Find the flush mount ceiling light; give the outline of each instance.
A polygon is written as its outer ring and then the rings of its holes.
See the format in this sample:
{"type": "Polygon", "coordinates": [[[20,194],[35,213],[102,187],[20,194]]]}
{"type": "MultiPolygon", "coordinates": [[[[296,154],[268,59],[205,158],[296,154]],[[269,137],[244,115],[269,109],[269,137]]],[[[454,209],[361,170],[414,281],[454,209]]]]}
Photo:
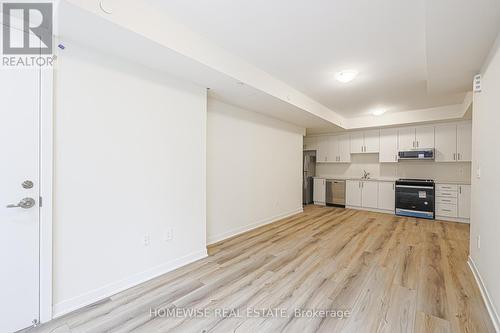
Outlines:
{"type": "Polygon", "coordinates": [[[376,109],[372,111],[372,114],[376,116],[379,116],[385,113],[387,111],[384,109],[376,109]]]}
{"type": "Polygon", "coordinates": [[[354,70],[345,70],[338,72],[335,76],[335,77],[338,81],[343,83],[347,83],[355,79],[355,78],[358,74],[358,71],[354,70]]]}

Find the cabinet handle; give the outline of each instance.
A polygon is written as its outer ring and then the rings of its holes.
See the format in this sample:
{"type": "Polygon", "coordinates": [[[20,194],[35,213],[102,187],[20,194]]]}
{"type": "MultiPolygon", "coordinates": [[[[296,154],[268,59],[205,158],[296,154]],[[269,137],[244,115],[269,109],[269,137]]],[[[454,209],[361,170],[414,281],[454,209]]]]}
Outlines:
{"type": "Polygon", "coordinates": [[[453,160],[456,160],[456,153],[453,153],[453,160]]]}
{"type": "Polygon", "coordinates": [[[458,160],[461,160],[461,155],[462,154],[458,153],[458,160]]]}
{"type": "Polygon", "coordinates": [[[462,191],[461,190],[461,186],[459,186],[459,193],[460,195],[462,191]]]}
{"type": "Polygon", "coordinates": [[[413,142],[413,148],[415,148],[416,147],[415,142],[414,140],[413,142]]]}

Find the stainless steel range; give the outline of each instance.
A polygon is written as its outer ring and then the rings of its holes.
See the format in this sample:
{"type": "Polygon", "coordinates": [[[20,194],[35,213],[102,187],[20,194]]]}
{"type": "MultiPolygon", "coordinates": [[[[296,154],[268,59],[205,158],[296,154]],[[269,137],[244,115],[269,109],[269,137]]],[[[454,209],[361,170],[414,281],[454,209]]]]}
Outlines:
{"type": "Polygon", "coordinates": [[[396,199],[396,215],[430,219],[435,219],[435,184],[433,180],[427,179],[400,179],[396,181],[396,199]]]}

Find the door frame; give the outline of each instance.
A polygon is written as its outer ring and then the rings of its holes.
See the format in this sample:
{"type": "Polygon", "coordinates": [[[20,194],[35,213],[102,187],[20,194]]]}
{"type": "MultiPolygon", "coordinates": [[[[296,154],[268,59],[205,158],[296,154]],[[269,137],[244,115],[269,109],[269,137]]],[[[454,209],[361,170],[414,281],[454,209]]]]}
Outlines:
{"type": "Polygon", "coordinates": [[[54,114],[54,68],[41,68],[39,78],[40,82],[39,87],[40,91],[39,110],[40,123],[39,134],[39,188],[41,201],[42,205],[39,208],[39,306],[39,322],[44,323],[50,321],[54,315],[52,314],[53,296],[52,274],[53,268],[53,211],[53,162],[54,114]]]}

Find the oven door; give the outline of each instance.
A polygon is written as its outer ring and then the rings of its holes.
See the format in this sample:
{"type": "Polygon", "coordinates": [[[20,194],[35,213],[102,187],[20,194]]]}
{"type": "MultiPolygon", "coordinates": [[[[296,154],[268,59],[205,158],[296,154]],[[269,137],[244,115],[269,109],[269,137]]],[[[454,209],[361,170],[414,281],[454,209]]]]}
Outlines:
{"type": "Polygon", "coordinates": [[[396,214],[398,215],[409,216],[434,219],[434,205],[435,201],[434,194],[434,187],[410,185],[396,185],[396,214]]]}

